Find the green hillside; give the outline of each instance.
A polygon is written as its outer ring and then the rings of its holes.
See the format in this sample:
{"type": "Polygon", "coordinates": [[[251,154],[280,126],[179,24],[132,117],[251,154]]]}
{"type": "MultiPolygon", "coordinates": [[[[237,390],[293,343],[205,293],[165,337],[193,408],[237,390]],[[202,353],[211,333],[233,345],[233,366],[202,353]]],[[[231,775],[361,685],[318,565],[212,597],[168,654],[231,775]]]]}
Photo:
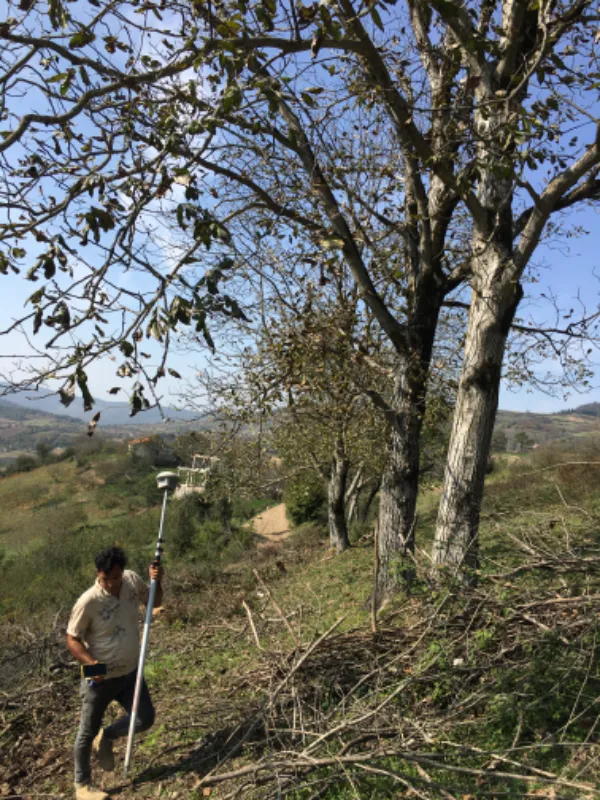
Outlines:
{"type": "Polygon", "coordinates": [[[584,410],[593,406],[586,406],[573,410],[555,414],[541,414],[526,412],[499,411],[497,415],[495,430],[496,435],[500,430],[506,435],[508,452],[520,451],[519,436],[524,434],[528,439],[528,449],[533,445],[542,445],[554,442],[566,442],[573,438],[577,439],[591,436],[596,437],[600,435],[600,419],[597,415],[584,410]]]}
{"type": "MultiPolygon", "coordinates": [[[[338,558],[328,551],[323,528],[305,524],[287,542],[257,549],[243,521],[253,503],[236,500],[238,519],[196,518],[185,550],[178,550],[190,518],[185,503],[171,502],[167,521],[168,563],[165,610],[153,627],[148,676],[158,711],[157,725],[137,746],[132,783],[124,783],[117,772],[100,779],[115,798],[285,797],[364,798],[596,797],[600,784],[597,698],[600,694],[600,663],[597,645],[600,563],[598,466],[600,449],[588,442],[587,449],[539,451],[489,475],[483,512],[482,539],[483,568],[477,588],[430,584],[427,556],[439,494],[430,490],[420,499],[418,572],[411,594],[400,597],[381,612],[374,632],[369,603],[374,547],[370,526],[355,530],[355,546],[338,558]]],[[[117,540],[129,548],[134,568],[143,571],[152,551],[158,513],[148,470],[132,471],[121,458],[104,454],[79,465],[67,462],[0,481],[0,501],[6,510],[3,535],[11,551],[0,568],[3,695],[0,772],[0,796],[70,796],[71,750],[77,714],[76,672],[63,646],[62,635],[73,599],[92,581],[91,556],[102,543],[117,540]]]]}
{"type": "Polygon", "coordinates": [[[70,417],[43,413],[35,410],[30,410],[14,404],[0,398],[0,463],[14,461],[21,453],[34,451],[37,443],[43,441],[51,448],[68,446],[76,436],[81,435],[85,432],[86,426],[80,421],[70,417]]]}

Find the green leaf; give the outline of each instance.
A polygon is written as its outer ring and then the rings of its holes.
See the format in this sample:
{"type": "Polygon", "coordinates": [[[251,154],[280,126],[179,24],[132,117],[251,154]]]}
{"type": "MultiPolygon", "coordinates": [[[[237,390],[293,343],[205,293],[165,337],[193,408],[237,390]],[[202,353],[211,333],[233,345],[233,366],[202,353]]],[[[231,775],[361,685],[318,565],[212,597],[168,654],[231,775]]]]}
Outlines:
{"type": "Polygon", "coordinates": [[[55,274],[56,270],[54,259],[49,256],[43,257],[43,265],[44,275],[47,280],[49,280],[53,278],[55,274]]]}
{"type": "Polygon", "coordinates": [[[35,312],[34,316],[33,325],[33,335],[37,334],[42,324],[43,317],[43,313],[42,308],[38,307],[35,312]]]}
{"type": "Polygon", "coordinates": [[[49,16],[52,26],[55,30],[60,27],[65,28],[70,20],[70,17],[60,0],[49,0],[49,16]]]}
{"type": "Polygon", "coordinates": [[[67,72],[66,77],[60,87],[60,94],[64,97],[67,93],[71,85],[72,85],[75,73],[75,70],[69,69],[67,72]]]}
{"type": "Polygon", "coordinates": [[[130,357],[134,351],[134,347],[131,343],[126,341],[122,341],[119,345],[120,350],[126,357],[130,357]]]}
{"type": "Polygon", "coordinates": [[[63,73],[59,73],[49,78],[45,81],[49,84],[61,82],[67,78],[68,74],[69,73],[65,72],[63,73]]]}
{"type": "Polygon", "coordinates": [[[90,411],[93,407],[95,401],[91,394],[87,385],[87,375],[81,366],[78,366],[76,373],[76,381],[82,395],[84,407],[84,411],[90,411]]]}
{"type": "Polygon", "coordinates": [[[80,48],[85,46],[93,42],[96,38],[95,34],[89,29],[84,28],[77,33],[73,35],[69,41],[69,46],[74,49],[80,48]]]}
{"type": "Polygon", "coordinates": [[[131,398],[131,409],[130,416],[133,417],[141,411],[143,407],[143,403],[142,398],[138,392],[134,392],[131,398]]]}
{"type": "Polygon", "coordinates": [[[370,12],[371,17],[376,26],[382,31],[384,31],[384,26],[379,13],[376,8],[372,8],[370,12]]]}
{"type": "Polygon", "coordinates": [[[87,71],[84,66],[80,66],[79,69],[80,76],[82,81],[85,86],[90,86],[91,82],[87,71]]]}
{"type": "Polygon", "coordinates": [[[274,28],[273,17],[266,8],[262,7],[255,8],[255,13],[258,20],[263,24],[266,31],[272,31],[274,28]]]}
{"type": "Polygon", "coordinates": [[[45,293],[45,287],[41,287],[41,288],[35,291],[25,302],[25,306],[31,302],[32,304],[36,305],[40,302],[43,297],[45,293]]]}
{"type": "Polygon", "coordinates": [[[240,89],[236,84],[228,88],[224,93],[222,102],[223,112],[226,114],[239,107],[242,99],[242,93],[240,89]]]}

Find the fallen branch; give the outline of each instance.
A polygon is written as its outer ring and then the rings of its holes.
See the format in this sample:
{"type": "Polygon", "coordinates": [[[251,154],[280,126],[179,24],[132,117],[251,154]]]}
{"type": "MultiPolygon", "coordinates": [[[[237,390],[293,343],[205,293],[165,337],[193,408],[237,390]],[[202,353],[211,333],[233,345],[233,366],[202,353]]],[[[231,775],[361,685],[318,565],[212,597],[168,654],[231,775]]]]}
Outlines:
{"type": "Polygon", "coordinates": [[[275,600],[268,586],[261,577],[256,569],[253,569],[253,573],[256,577],[261,587],[264,591],[276,610],[291,636],[296,646],[298,646],[299,642],[289,621],[275,600]]]}
{"type": "Polygon", "coordinates": [[[254,637],[256,645],[259,650],[263,650],[254,622],[251,611],[249,607],[245,601],[242,601],[242,605],[247,615],[250,627],[254,637]]]}

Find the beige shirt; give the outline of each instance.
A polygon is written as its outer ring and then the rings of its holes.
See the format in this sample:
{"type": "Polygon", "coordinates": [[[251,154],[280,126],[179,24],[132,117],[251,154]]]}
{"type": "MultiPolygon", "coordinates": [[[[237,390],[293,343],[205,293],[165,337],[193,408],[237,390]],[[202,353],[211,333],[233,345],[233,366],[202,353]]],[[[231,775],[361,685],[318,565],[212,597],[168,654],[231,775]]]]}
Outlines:
{"type": "Polygon", "coordinates": [[[92,656],[100,662],[107,664],[107,677],[112,678],[128,674],[137,668],[139,653],[139,635],[138,614],[139,604],[147,602],[149,590],[139,575],[132,571],[125,569],[119,596],[115,597],[101,587],[98,581],[79,598],[73,608],[67,629],[68,634],[82,641],[92,656]]]}

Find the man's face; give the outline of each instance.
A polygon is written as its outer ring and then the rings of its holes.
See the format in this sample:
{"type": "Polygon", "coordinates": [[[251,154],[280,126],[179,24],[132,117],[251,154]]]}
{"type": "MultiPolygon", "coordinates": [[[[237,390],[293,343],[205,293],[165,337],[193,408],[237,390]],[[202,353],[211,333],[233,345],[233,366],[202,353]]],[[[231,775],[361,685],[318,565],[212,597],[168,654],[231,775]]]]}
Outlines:
{"type": "Polygon", "coordinates": [[[102,588],[106,591],[115,596],[119,595],[122,583],[123,573],[123,569],[119,566],[115,566],[107,573],[102,571],[98,571],[98,580],[102,588]]]}

